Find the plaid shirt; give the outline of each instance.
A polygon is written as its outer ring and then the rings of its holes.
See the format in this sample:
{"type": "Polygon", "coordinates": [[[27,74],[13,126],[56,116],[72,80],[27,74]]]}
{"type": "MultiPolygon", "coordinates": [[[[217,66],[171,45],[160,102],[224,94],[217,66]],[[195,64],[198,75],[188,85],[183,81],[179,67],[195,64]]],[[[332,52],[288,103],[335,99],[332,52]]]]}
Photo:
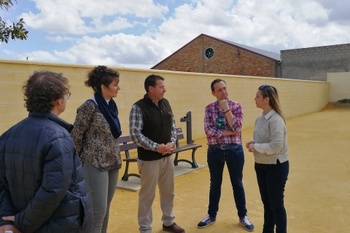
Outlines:
{"type": "MultiPolygon", "coordinates": [[[[153,151],[157,151],[159,144],[149,139],[149,138],[142,134],[143,124],[143,115],[141,110],[137,105],[133,105],[130,113],[129,120],[129,125],[130,135],[137,146],[142,147],[145,149],[153,151]]],[[[177,137],[175,121],[174,116],[173,118],[173,123],[171,135],[171,141],[175,144],[177,137]]]]}
{"type": "Polygon", "coordinates": [[[243,118],[243,109],[241,105],[237,102],[231,101],[229,99],[228,103],[231,111],[234,117],[233,120],[233,127],[230,127],[224,112],[220,110],[217,101],[211,103],[205,108],[204,127],[205,132],[207,137],[207,145],[226,144],[235,144],[240,145],[242,144],[241,133],[242,124],[243,118]],[[224,129],[233,131],[234,132],[239,132],[236,135],[222,136],[224,129]]]}

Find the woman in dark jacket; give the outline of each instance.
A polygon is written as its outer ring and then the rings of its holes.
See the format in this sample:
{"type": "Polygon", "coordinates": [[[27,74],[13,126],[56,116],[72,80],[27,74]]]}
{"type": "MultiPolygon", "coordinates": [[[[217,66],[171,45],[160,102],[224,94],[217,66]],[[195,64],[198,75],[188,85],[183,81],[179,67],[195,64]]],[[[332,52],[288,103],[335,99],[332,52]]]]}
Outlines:
{"type": "Polygon", "coordinates": [[[82,168],[72,140],[69,133],[72,126],[57,116],[65,110],[66,102],[70,95],[68,84],[68,80],[59,74],[47,71],[33,73],[24,87],[24,92],[27,110],[29,111],[29,116],[11,128],[0,137],[0,232],[10,229],[16,232],[28,233],[32,232],[47,233],[90,232],[91,210],[88,206],[89,201],[85,189],[85,182],[83,177],[82,168]]]}

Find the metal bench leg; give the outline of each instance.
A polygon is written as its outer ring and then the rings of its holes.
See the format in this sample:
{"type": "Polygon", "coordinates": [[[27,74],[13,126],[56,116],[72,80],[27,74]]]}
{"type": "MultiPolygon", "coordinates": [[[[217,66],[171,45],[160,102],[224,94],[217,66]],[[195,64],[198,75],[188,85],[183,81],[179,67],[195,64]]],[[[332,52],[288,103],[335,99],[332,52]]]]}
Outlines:
{"type": "Polygon", "coordinates": [[[174,166],[177,166],[178,164],[178,153],[176,153],[174,161],[174,166]]]}
{"type": "Polygon", "coordinates": [[[190,161],[186,159],[178,159],[178,153],[179,153],[181,152],[176,153],[174,161],[174,166],[177,166],[179,162],[186,162],[190,164],[191,164],[192,168],[198,168],[198,165],[195,158],[195,152],[197,148],[193,148],[195,149],[192,149],[192,161],[190,161]]]}
{"type": "Polygon", "coordinates": [[[126,161],[125,169],[124,174],[122,178],[123,181],[128,181],[128,177],[129,177],[128,173],[129,165],[129,161],[126,161]]]}
{"type": "Polygon", "coordinates": [[[192,168],[198,168],[198,165],[195,158],[195,152],[197,148],[196,148],[192,150],[192,168]]]}

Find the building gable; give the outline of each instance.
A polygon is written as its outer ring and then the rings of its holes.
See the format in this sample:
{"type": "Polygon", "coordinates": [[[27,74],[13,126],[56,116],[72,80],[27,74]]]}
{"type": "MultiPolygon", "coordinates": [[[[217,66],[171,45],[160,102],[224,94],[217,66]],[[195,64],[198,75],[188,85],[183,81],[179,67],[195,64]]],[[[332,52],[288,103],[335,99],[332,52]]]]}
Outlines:
{"type": "Polygon", "coordinates": [[[197,37],[182,47],[174,53],[150,69],[154,69],[180,71],[191,72],[210,73],[259,76],[276,77],[276,72],[279,61],[279,54],[277,54],[227,41],[201,34],[197,37]]]}

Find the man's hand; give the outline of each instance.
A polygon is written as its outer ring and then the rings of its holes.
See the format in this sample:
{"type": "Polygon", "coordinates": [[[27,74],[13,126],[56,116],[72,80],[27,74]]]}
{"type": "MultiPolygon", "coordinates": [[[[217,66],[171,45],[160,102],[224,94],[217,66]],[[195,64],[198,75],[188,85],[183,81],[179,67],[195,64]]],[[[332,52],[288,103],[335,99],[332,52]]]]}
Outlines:
{"type": "Polygon", "coordinates": [[[230,110],[230,108],[229,108],[227,99],[223,99],[218,102],[220,107],[220,109],[222,109],[224,111],[230,110]]]}
{"type": "Polygon", "coordinates": [[[174,143],[169,142],[169,143],[166,144],[166,145],[162,143],[161,145],[160,143],[157,149],[157,152],[162,154],[163,155],[171,154],[174,148],[174,143]]]}
{"type": "Polygon", "coordinates": [[[14,222],[14,216],[6,216],[1,218],[5,221],[9,221],[14,222]]]}
{"type": "MultiPolygon", "coordinates": [[[[6,225],[0,226],[0,233],[4,233],[6,231],[12,231],[14,233],[22,233],[13,225],[7,224],[9,225],[6,225]]],[[[12,221],[13,223],[14,219],[14,216],[9,216],[1,218],[5,221],[12,221]]]]}
{"type": "Polygon", "coordinates": [[[169,141],[166,145],[167,149],[167,153],[165,154],[171,154],[172,153],[175,146],[174,143],[170,142],[169,141]]]}

